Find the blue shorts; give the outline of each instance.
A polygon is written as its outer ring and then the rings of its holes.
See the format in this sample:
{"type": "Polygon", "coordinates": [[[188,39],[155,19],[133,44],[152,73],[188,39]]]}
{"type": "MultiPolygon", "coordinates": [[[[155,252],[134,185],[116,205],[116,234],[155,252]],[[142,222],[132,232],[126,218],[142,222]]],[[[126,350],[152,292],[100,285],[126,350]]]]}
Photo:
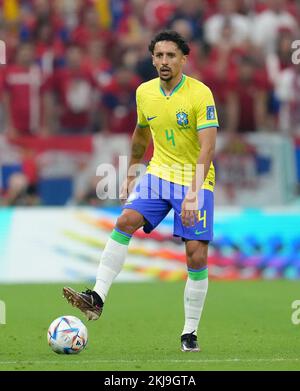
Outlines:
{"type": "Polygon", "coordinates": [[[213,223],[214,195],[212,191],[208,190],[200,190],[198,195],[199,207],[198,221],[191,227],[187,227],[182,224],[181,215],[181,204],[189,187],[167,181],[150,174],[145,174],[129,196],[123,208],[135,210],[142,214],[146,222],[143,227],[144,233],[150,233],[166,216],[173,207],[174,213],[173,235],[189,240],[196,240],[211,241],[213,238],[213,223]]]}

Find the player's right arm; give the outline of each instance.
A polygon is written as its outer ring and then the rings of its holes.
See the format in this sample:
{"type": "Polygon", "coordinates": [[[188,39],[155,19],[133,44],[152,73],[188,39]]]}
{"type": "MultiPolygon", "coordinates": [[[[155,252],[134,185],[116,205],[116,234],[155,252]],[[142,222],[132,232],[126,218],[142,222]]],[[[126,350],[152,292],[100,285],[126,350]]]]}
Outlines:
{"type": "Polygon", "coordinates": [[[130,159],[127,172],[127,176],[123,183],[120,194],[120,200],[125,201],[133,188],[135,183],[136,175],[135,165],[141,164],[146,151],[150,143],[151,139],[151,132],[149,126],[140,126],[138,123],[134,130],[131,143],[131,152],[130,159]]]}

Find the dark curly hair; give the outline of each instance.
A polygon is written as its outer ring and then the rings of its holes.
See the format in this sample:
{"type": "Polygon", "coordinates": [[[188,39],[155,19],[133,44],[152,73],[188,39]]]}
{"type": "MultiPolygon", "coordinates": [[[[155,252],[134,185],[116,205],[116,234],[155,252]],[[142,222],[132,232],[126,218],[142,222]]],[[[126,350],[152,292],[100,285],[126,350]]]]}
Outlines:
{"type": "Polygon", "coordinates": [[[180,34],[175,31],[171,30],[166,30],[157,34],[151,42],[148,48],[151,53],[153,54],[154,52],[154,48],[156,43],[162,41],[171,41],[177,44],[178,48],[181,50],[184,55],[188,55],[190,51],[190,49],[188,45],[180,34]]]}

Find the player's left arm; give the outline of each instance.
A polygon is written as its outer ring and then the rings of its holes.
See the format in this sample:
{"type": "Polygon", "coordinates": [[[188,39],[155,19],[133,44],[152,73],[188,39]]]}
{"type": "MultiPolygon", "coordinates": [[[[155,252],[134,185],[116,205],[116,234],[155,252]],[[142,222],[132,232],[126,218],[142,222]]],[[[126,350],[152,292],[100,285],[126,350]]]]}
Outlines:
{"type": "Polygon", "coordinates": [[[207,175],[212,161],[214,156],[215,150],[216,139],[217,131],[217,127],[209,127],[198,131],[198,139],[201,149],[198,158],[195,173],[191,184],[183,201],[181,211],[181,216],[183,225],[188,226],[193,226],[196,221],[198,213],[198,193],[202,186],[207,175]]]}

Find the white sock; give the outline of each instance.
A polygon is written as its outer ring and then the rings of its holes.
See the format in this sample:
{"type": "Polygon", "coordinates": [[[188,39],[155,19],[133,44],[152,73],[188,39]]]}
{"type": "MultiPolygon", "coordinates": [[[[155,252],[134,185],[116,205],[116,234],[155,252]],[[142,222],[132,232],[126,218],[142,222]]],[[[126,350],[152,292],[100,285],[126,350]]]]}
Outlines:
{"type": "Polygon", "coordinates": [[[197,331],[201,316],[205,300],[208,287],[208,277],[200,280],[193,280],[188,277],[186,283],[184,294],[185,323],[182,334],[189,334],[193,332],[197,336],[197,331]]]}
{"type": "Polygon", "coordinates": [[[110,238],[107,243],[101,256],[100,263],[97,272],[96,283],[93,289],[101,298],[104,303],[107,295],[111,285],[115,278],[119,274],[122,269],[128,250],[128,246],[131,235],[126,236],[118,231],[114,230],[110,238]]]}

